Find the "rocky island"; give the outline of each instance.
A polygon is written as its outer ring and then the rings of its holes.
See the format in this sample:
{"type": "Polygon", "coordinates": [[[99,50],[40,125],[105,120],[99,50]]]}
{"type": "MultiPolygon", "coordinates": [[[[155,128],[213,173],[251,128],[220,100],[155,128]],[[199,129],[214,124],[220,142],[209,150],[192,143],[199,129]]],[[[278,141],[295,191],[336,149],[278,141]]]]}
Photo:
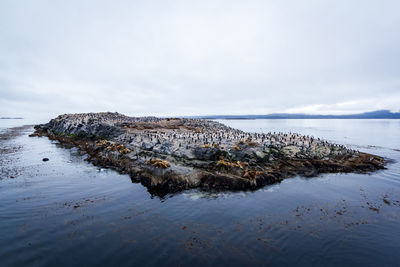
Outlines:
{"type": "Polygon", "coordinates": [[[119,172],[129,174],[133,182],[141,182],[153,194],[160,195],[192,188],[227,190],[255,189],[298,175],[309,177],[316,176],[320,173],[353,172],[370,172],[384,168],[386,161],[381,157],[349,149],[342,145],[334,144],[321,139],[294,133],[251,133],[232,128],[215,121],[181,118],[130,117],[117,113],[99,113],[69,114],[61,115],[45,124],[35,126],[35,132],[29,136],[46,136],[63,144],[69,144],[77,147],[88,155],[87,159],[95,165],[115,169],[119,172]]]}

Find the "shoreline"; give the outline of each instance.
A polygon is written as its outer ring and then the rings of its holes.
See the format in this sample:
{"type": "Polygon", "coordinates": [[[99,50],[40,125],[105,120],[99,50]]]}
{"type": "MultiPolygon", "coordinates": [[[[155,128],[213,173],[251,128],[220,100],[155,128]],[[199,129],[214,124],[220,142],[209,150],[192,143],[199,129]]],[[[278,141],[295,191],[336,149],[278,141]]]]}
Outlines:
{"type": "Polygon", "coordinates": [[[202,120],[173,118],[165,119],[151,117],[139,118],[128,117],[117,113],[89,113],[62,115],[46,124],[35,126],[35,132],[29,136],[46,136],[53,140],[76,147],[88,154],[87,160],[98,166],[114,169],[123,174],[129,174],[133,182],[140,182],[153,194],[161,196],[167,194],[194,188],[206,190],[254,190],[295,176],[314,177],[321,173],[347,173],[351,172],[366,173],[385,168],[386,161],[382,157],[352,150],[311,137],[294,134],[275,133],[267,134],[248,133],[228,127],[218,122],[202,120]]]}
{"type": "Polygon", "coordinates": [[[21,167],[18,167],[11,163],[15,160],[10,156],[23,150],[23,146],[13,143],[13,139],[14,139],[23,135],[31,128],[34,126],[32,125],[25,125],[19,126],[9,128],[5,128],[0,130],[0,180],[7,178],[16,179],[21,173],[21,167]]]}

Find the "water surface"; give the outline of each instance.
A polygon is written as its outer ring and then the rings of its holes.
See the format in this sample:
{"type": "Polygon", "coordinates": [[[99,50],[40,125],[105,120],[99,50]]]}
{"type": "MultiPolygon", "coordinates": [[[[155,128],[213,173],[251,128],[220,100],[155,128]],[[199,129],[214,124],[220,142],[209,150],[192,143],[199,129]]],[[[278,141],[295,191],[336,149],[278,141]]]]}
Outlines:
{"type": "MultiPolygon", "coordinates": [[[[112,265],[124,266],[187,265],[196,266],[211,265],[255,265],[338,266],[348,265],[363,266],[396,266],[400,261],[399,251],[400,247],[400,120],[223,120],[225,124],[248,131],[266,132],[271,131],[296,132],[319,137],[363,151],[383,156],[395,160],[387,169],[370,174],[328,174],[309,179],[297,177],[255,191],[237,192],[206,192],[192,190],[160,198],[151,196],[143,185],[132,183],[128,176],[94,166],[84,161],[85,156],[73,148],[66,148],[46,138],[28,137],[33,129],[26,127],[18,137],[0,141],[1,154],[0,201],[0,266],[69,266],[75,264],[91,266],[112,265]],[[41,160],[45,157],[49,158],[48,163],[41,160]]],[[[0,122],[1,132],[21,122],[0,122]]]]}

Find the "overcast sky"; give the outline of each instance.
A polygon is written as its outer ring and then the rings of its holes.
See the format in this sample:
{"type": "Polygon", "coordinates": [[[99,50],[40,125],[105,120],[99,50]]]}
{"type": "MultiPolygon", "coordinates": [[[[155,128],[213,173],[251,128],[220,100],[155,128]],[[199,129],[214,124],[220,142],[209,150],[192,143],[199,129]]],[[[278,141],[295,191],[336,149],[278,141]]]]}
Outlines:
{"type": "Polygon", "coordinates": [[[370,0],[330,0],[213,1],[132,1],[58,1],[54,0],[42,1],[0,0],[0,116],[16,116],[50,118],[63,113],[113,111],[135,116],[150,115],[167,116],[225,114],[264,114],[278,112],[332,113],[337,114],[361,112],[379,109],[400,110],[400,1],[370,0]]]}

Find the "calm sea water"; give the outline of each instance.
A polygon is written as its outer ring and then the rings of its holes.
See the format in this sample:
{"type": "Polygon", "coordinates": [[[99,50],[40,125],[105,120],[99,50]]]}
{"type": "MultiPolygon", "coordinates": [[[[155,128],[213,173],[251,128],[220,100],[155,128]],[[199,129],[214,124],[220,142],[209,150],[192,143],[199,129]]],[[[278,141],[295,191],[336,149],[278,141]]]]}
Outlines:
{"type": "MultiPolygon", "coordinates": [[[[85,156],[79,154],[76,149],[67,149],[45,138],[27,137],[32,128],[24,130],[22,135],[7,141],[1,141],[0,148],[5,151],[1,156],[0,201],[0,266],[69,266],[73,265],[96,266],[216,265],[227,266],[243,265],[306,266],[400,266],[400,120],[228,120],[220,122],[247,131],[266,132],[270,131],[295,132],[316,136],[360,150],[384,156],[393,160],[388,169],[371,174],[330,174],[308,179],[297,177],[251,192],[204,192],[193,190],[167,196],[161,199],[150,195],[143,185],[132,183],[128,176],[94,166],[84,161],[85,156]],[[5,171],[16,171],[16,178],[5,177],[5,171]],[[49,158],[49,162],[42,162],[43,157],[49,158]]],[[[8,127],[20,125],[23,121],[0,121],[1,131],[8,127]]]]}

